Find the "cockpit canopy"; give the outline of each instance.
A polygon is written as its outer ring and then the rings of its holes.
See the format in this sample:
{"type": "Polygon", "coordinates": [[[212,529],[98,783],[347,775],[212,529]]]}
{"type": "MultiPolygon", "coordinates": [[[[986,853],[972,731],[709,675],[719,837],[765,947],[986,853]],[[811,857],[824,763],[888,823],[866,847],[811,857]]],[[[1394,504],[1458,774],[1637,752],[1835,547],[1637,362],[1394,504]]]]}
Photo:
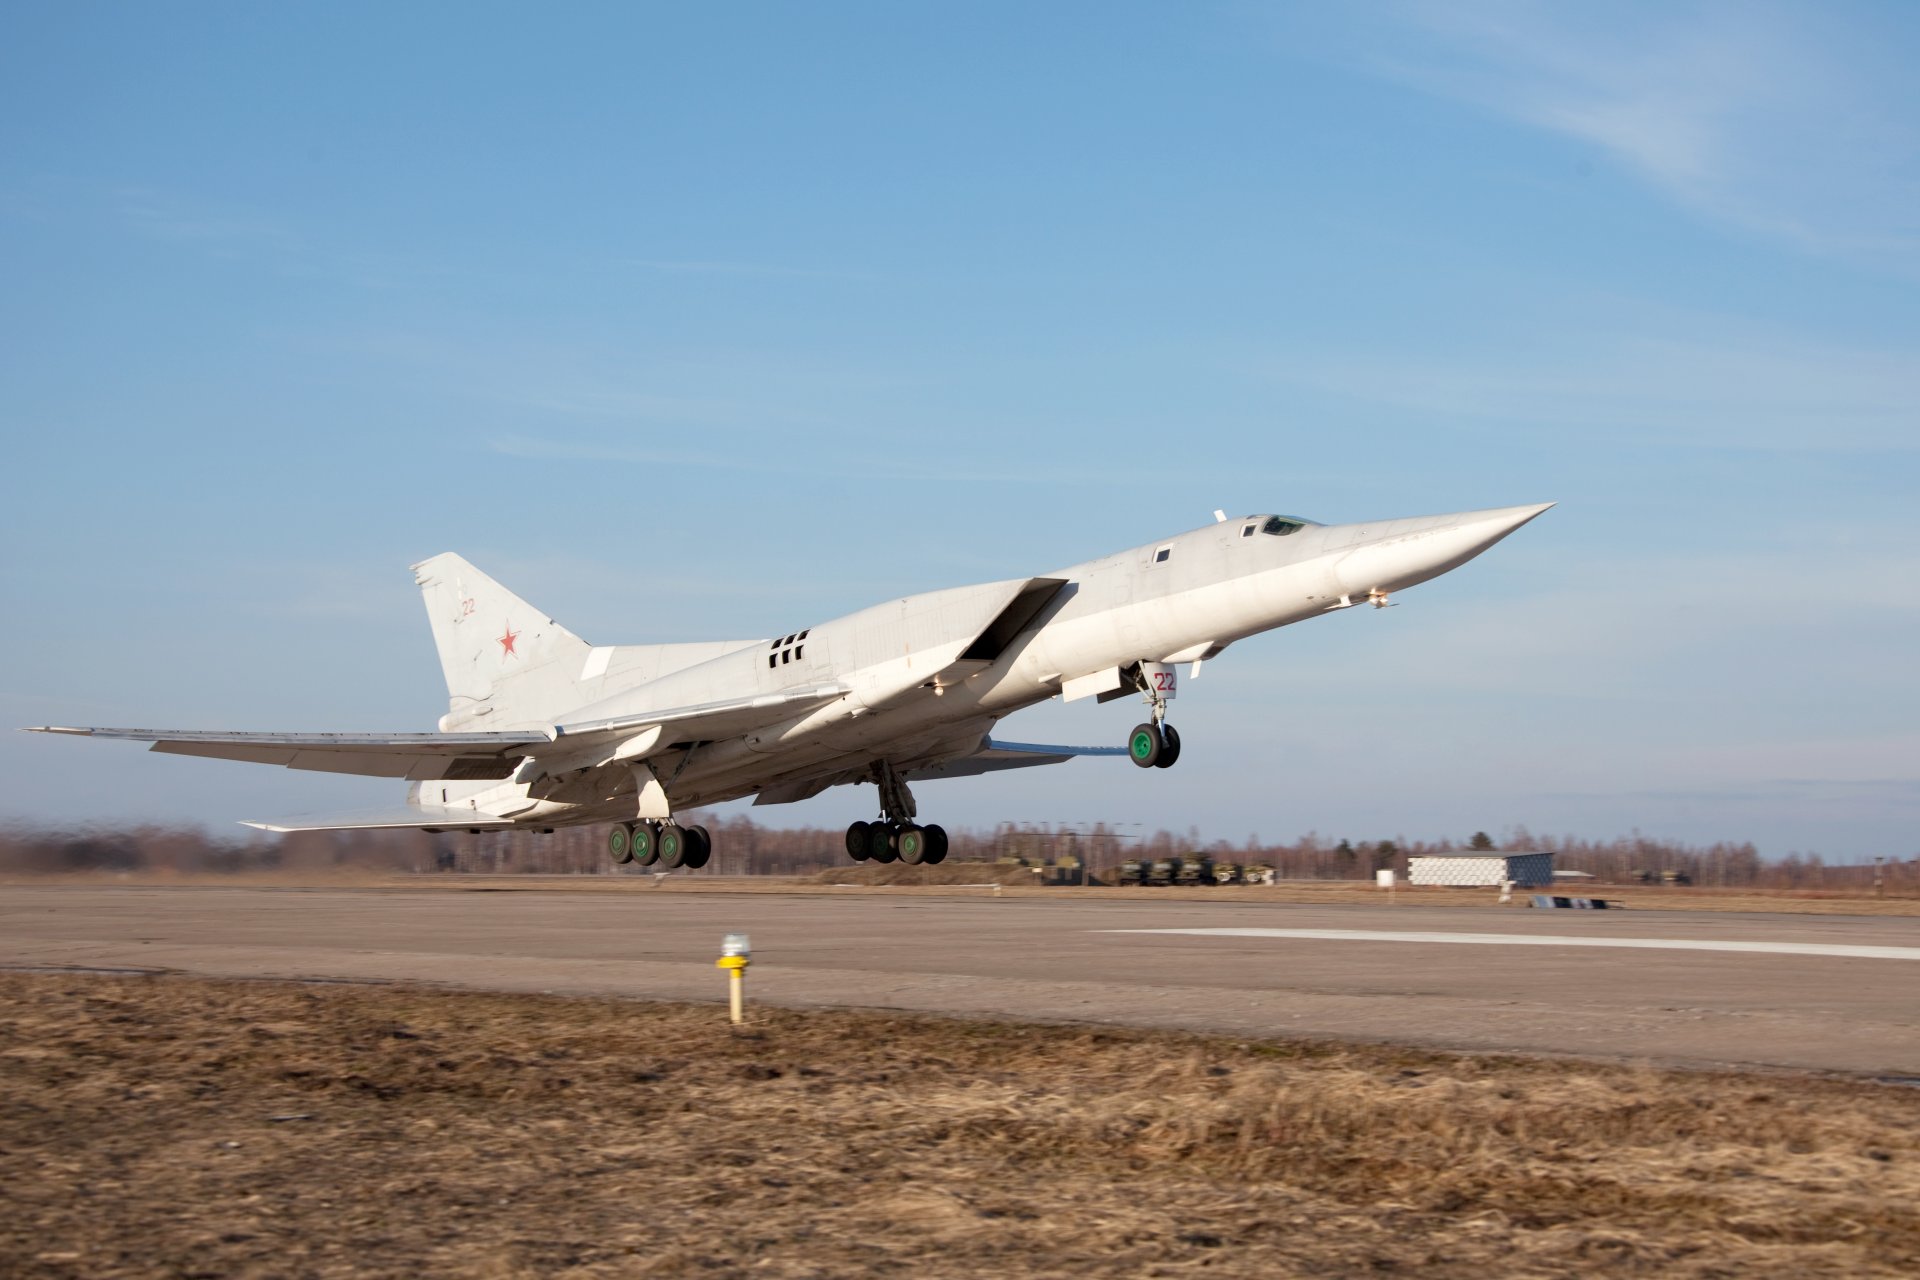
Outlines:
{"type": "Polygon", "coordinates": [[[1321,523],[1301,517],[1284,515],[1249,516],[1243,526],[1241,537],[1251,537],[1256,532],[1272,536],[1288,536],[1308,526],[1317,526],[1321,523]]]}

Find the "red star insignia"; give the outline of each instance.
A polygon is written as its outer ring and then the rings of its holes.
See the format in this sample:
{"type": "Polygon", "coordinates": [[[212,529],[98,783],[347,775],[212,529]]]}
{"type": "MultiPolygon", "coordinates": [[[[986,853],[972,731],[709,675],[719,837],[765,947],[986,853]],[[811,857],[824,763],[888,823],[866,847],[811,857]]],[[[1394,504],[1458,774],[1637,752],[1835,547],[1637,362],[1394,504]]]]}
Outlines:
{"type": "Polygon", "coordinates": [[[497,642],[501,644],[503,649],[503,656],[517,656],[515,646],[519,633],[513,632],[507,623],[502,636],[496,638],[497,642]]]}

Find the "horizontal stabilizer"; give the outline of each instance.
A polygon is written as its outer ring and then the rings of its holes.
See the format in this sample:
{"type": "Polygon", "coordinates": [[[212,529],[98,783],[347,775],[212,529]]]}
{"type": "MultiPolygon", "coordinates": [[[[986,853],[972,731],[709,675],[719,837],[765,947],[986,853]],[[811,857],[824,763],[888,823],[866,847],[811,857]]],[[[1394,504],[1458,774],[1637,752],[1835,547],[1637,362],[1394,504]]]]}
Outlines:
{"type": "Polygon", "coordinates": [[[534,744],[546,745],[551,739],[526,731],[386,734],[233,732],[43,726],[27,731],[148,742],[156,752],[268,764],[304,770],[419,780],[485,780],[506,778],[534,744]]]}

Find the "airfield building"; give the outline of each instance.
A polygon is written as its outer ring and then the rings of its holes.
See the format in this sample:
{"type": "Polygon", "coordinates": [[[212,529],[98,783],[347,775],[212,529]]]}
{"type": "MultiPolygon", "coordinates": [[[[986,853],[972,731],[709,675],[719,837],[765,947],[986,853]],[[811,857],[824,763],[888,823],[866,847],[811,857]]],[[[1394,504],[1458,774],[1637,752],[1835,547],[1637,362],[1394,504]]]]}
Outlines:
{"type": "Polygon", "coordinates": [[[1423,885],[1477,887],[1495,887],[1507,880],[1518,886],[1551,886],[1554,882],[1553,853],[1541,851],[1500,851],[1458,850],[1410,856],[1408,882],[1416,886],[1423,885]]]}

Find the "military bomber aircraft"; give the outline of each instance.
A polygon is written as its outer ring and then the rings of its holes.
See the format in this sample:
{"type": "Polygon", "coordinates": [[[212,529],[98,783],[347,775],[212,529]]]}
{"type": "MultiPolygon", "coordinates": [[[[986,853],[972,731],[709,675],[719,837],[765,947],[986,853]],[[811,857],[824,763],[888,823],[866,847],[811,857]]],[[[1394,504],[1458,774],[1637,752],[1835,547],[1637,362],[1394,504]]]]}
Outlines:
{"type": "Polygon", "coordinates": [[[1077,755],[1127,756],[1140,768],[1168,768],[1180,757],[1180,736],[1165,720],[1184,664],[1193,675],[1235,641],[1360,603],[1384,608],[1392,594],[1470,561],[1553,503],[1337,525],[1271,513],[1232,518],[1039,577],[1022,577],[895,599],[834,620],[805,620],[778,638],[652,645],[592,646],[454,554],[439,554],[415,566],[448,688],[449,708],[435,732],[386,734],[215,732],[43,726],[30,731],[150,742],[154,751],[411,780],[406,804],[387,811],[249,823],[273,831],[397,828],[486,830],[605,823],[614,859],[698,868],[712,852],[705,828],[676,823],[675,813],[752,794],[757,805],[802,801],[838,784],[875,783],[878,819],[849,826],[845,846],[854,859],[935,864],[948,850],[944,829],[921,823],[909,783],[1063,762],[1077,755]],[[1142,695],[1148,715],[1118,747],[1047,746],[998,740],[989,733],[1003,716],[1051,698],[1108,700],[1142,695]]]}

